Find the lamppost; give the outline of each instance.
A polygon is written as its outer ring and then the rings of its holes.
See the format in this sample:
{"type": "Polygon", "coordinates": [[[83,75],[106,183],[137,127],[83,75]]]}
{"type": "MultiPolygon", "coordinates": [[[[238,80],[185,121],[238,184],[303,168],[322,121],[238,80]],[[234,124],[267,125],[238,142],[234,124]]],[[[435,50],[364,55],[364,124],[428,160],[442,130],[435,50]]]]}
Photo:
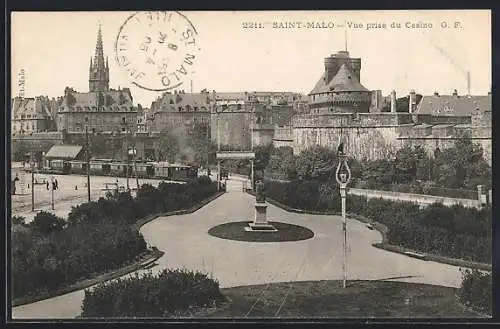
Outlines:
{"type": "Polygon", "coordinates": [[[30,156],[31,168],[31,194],[32,206],[32,210],[30,211],[34,212],[35,211],[34,206],[34,181],[35,181],[34,177],[35,163],[33,145],[32,147],[30,156]]]}
{"type": "Polygon", "coordinates": [[[347,155],[344,153],[343,144],[339,145],[338,153],[339,161],[336,170],[336,179],[339,185],[342,205],[342,220],[343,242],[343,288],[347,287],[346,286],[347,276],[347,240],[346,217],[346,203],[347,185],[351,178],[351,172],[347,162],[347,155]]]}
{"type": "Polygon", "coordinates": [[[51,202],[52,210],[55,210],[54,203],[54,198],[55,180],[53,174],[51,177],[51,202]]]}

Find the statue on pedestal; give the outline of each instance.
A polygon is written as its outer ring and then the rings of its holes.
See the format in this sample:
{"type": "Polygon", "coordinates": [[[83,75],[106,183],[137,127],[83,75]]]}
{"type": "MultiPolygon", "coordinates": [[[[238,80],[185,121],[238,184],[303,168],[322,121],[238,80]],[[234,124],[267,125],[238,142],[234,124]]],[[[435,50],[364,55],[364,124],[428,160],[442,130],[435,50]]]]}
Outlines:
{"type": "Polygon", "coordinates": [[[265,203],[266,198],[264,190],[264,183],[260,180],[258,180],[255,184],[256,197],[256,201],[259,203],[265,203]]]}

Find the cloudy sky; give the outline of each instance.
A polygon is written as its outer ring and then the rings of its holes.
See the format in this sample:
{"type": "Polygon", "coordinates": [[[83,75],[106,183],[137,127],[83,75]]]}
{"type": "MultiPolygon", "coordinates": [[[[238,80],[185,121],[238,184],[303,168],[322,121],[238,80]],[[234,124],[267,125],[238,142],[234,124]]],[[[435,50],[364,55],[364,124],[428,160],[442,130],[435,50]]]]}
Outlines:
{"type": "MultiPolygon", "coordinates": [[[[487,94],[491,85],[491,17],[489,11],[320,11],[249,12],[183,12],[197,30],[196,40],[199,50],[187,78],[183,79],[184,84],[179,88],[189,92],[192,86],[195,93],[204,88],[221,92],[240,91],[292,91],[308,93],[322,74],[324,57],[344,48],[347,35],[347,47],[352,57],[362,58],[361,83],[369,89],[381,89],[385,96],[394,88],[400,97],[413,89],[419,93],[428,94],[438,91],[442,94],[450,94],[456,88],[462,94],[467,92],[466,72],[471,71],[471,94],[487,94]],[[301,28],[275,28],[291,22],[301,22],[301,28]],[[243,28],[253,21],[263,28],[243,28]],[[401,23],[401,28],[390,28],[393,22],[401,23]],[[448,28],[441,27],[444,21],[448,28]]],[[[161,93],[142,89],[132,84],[130,76],[117,62],[114,47],[120,27],[133,12],[14,12],[12,16],[11,44],[12,94],[18,94],[18,74],[22,68],[26,73],[26,96],[45,95],[52,97],[62,96],[66,85],[80,92],[88,92],[88,71],[90,59],[94,54],[98,24],[102,26],[104,52],[109,58],[111,88],[130,87],[135,102],[148,107],[161,93]]],[[[131,32],[141,37],[136,25],[131,32]]]]}

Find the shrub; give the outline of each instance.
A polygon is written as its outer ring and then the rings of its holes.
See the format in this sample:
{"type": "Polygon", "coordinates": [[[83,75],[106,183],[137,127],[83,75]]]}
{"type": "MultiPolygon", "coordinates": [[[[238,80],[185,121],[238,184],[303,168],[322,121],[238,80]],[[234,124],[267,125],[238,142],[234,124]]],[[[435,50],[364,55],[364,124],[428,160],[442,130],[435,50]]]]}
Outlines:
{"type": "Polygon", "coordinates": [[[40,233],[46,235],[57,231],[61,231],[65,225],[65,220],[61,218],[54,215],[54,214],[42,211],[35,216],[33,220],[29,225],[35,232],[40,233]]]}
{"type": "Polygon", "coordinates": [[[201,178],[186,184],[160,183],[158,188],[144,184],[138,191],[136,200],[128,192],[111,194],[108,198],[100,198],[97,202],[86,203],[73,207],[68,216],[67,225],[65,221],[50,213],[40,212],[26,229],[13,231],[12,245],[13,253],[12,259],[13,299],[29,295],[35,295],[59,288],[98,273],[116,269],[134,260],[147,250],[144,237],[131,227],[138,219],[153,213],[186,209],[217,192],[216,184],[205,178],[201,178]],[[35,234],[31,235],[29,227],[35,234]]]}
{"type": "Polygon", "coordinates": [[[480,271],[467,269],[462,271],[462,281],[459,293],[459,297],[461,302],[468,306],[470,306],[479,311],[490,314],[492,313],[492,277],[491,273],[484,273],[480,271]]]}
{"type": "Polygon", "coordinates": [[[225,300],[219,289],[219,285],[217,281],[209,278],[203,273],[184,270],[171,270],[167,269],[156,275],[148,273],[141,276],[136,275],[126,279],[121,279],[101,284],[91,290],[86,290],[82,308],[82,317],[92,318],[97,317],[172,317],[188,313],[192,309],[208,307],[225,300]]]}
{"type": "MultiPolygon", "coordinates": [[[[415,203],[378,199],[370,199],[360,196],[349,195],[346,201],[347,212],[358,214],[388,226],[387,238],[389,243],[423,252],[472,261],[491,263],[491,231],[492,217],[491,208],[483,208],[479,210],[474,208],[466,208],[460,205],[449,207],[439,204],[434,204],[422,209],[415,203]]],[[[307,210],[341,210],[340,197],[338,191],[338,187],[314,181],[294,181],[289,183],[266,181],[267,192],[269,197],[291,207],[307,210]]]]}

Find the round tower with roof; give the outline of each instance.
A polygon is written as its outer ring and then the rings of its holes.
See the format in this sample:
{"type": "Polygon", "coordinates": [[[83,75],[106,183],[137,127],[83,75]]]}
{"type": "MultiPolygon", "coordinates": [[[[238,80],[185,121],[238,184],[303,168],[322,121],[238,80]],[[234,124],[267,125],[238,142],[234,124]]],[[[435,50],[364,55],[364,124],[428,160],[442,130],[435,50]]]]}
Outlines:
{"type": "Polygon", "coordinates": [[[311,113],[317,114],[338,113],[356,113],[369,112],[371,101],[371,92],[360,83],[361,58],[350,58],[348,51],[340,51],[325,59],[325,71],[313,89],[309,94],[310,99],[309,106],[311,113]]]}

